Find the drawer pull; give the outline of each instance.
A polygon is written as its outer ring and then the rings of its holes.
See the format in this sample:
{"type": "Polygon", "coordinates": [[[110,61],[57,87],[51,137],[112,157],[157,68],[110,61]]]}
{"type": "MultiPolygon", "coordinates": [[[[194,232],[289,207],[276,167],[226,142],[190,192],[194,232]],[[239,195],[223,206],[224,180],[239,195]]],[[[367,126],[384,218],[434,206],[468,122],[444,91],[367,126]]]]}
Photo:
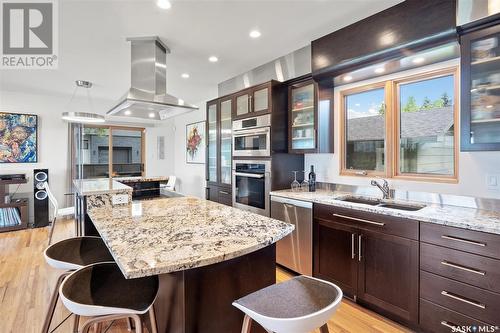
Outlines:
{"type": "Polygon", "coordinates": [[[484,247],[486,246],[486,243],[464,239],[452,236],[446,235],[442,235],[441,238],[460,242],[473,245],[484,247]]]}
{"type": "Polygon", "coordinates": [[[471,301],[469,300],[456,295],[443,290],[441,293],[441,295],[457,300],[477,307],[479,308],[484,309],[487,307],[485,305],[477,302],[471,301]]]}
{"type": "Polygon", "coordinates": [[[229,195],[229,193],[225,191],[219,191],[219,193],[227,195],[229,195]]]}
{"type": "Polygon", "coordinates": [[[451,329],[453,333],[454,332],[458,332],[465,333],[465,330],[459,329],[461,328],[457,327],[459,326],[452,323],[450,323],[446,321],[442,321],[439,323],[444,326],[451,329]]]}
{"type": "Polygon", "coordinates": [[[451,267],[465,271],[473,273],[484,276],[487,273],[482,271],[470,268],[460,265],[452,263],[445,261],[441,261],[441,264],[447,266],[451,267]]]}
{"type": "Polygon", "coordinates": [[[352,217],[344,215],[333,213],[332,215],[336,217],[352,220],[364,223],[380,226],[384,226],[386,224],[384,223],[371,221],[359,218],[352,217]]]}

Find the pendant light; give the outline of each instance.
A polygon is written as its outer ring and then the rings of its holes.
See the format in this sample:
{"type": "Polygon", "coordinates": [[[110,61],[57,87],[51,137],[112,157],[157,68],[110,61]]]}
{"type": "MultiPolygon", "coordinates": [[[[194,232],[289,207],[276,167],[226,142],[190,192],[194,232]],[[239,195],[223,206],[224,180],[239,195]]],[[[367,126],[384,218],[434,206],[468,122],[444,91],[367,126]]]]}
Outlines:
{"type": "MultiPolygon", "coordinates": [[[[68,111],[62,113],[62,119],[69,122],[78,123],[101,123],[105,122],[104,116],[95,113],[89,112],[78,112],[68,111]]],[[[71,98],[66,108],[69,109],[69,107],[73,101],[79,88],[82,88],[86,90],[87,98],[89,106],[91,112],[93,108],[89,90],[92,86],[92,82],[81,80],[75,81],[76,85],[71,98]]]]}

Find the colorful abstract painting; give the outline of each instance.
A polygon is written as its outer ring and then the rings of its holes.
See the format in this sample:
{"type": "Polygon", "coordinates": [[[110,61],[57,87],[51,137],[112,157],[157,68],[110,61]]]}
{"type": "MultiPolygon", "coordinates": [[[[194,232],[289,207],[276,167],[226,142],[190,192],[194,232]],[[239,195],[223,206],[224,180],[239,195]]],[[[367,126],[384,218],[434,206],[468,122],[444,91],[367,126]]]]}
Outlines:
{"type": "Polygon", "coordinates": [[[37,163],[37,115],[4,113],[0,113],[0,163],[37,163]]]}
{"type": "Polygon", "coordinates": [[[186,163],[192,163],[201,164],[205,163],[205,122],[200,122],[186,125],[186,163]]]}

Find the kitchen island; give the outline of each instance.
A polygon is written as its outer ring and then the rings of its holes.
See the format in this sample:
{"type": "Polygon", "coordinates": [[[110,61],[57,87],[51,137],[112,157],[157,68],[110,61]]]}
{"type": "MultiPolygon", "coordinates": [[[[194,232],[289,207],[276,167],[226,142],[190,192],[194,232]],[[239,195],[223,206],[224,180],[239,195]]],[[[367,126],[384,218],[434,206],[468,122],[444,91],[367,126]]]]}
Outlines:
{"type": "MultiPolygon", "coordinates": [[[[92,208],[88,213],[91,221],[105,242],[126,279],[155,275],[160,276],[160,290],[155,306],[159,332],[184,333],[239,332],[244,315],[231,305],[232,301],[247,294],[275,283],[275,242],[292,232],[293,226],[283,222],[212,202],[191,197],[174,197],[141,201],[110,207],[92,208]]],[[[255,327],[258,333],[261,327],[255,327]]]]}

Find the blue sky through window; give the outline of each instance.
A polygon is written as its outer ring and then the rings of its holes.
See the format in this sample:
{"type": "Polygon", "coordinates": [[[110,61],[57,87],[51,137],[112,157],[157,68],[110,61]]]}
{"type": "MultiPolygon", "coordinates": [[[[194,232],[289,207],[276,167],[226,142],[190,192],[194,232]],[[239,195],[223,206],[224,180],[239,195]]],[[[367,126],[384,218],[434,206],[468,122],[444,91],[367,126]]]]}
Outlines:
{"type": "MultiPolygon", "coordinates": [[[[410,96],[414,97],[417,105],[421,107],[426,96],[432,104],[435,100],[439,100],[445,91],[453,104],[454,98],[454,84],[453,75],[441,77],[410,83],[400,85],[400,92],[401,104],[404,105],[410,96]]],[[[346,96],[346,102],[348,119],[379,115],[380,106],[384,101],[384,88],[380,88],[346,96]]]]}

